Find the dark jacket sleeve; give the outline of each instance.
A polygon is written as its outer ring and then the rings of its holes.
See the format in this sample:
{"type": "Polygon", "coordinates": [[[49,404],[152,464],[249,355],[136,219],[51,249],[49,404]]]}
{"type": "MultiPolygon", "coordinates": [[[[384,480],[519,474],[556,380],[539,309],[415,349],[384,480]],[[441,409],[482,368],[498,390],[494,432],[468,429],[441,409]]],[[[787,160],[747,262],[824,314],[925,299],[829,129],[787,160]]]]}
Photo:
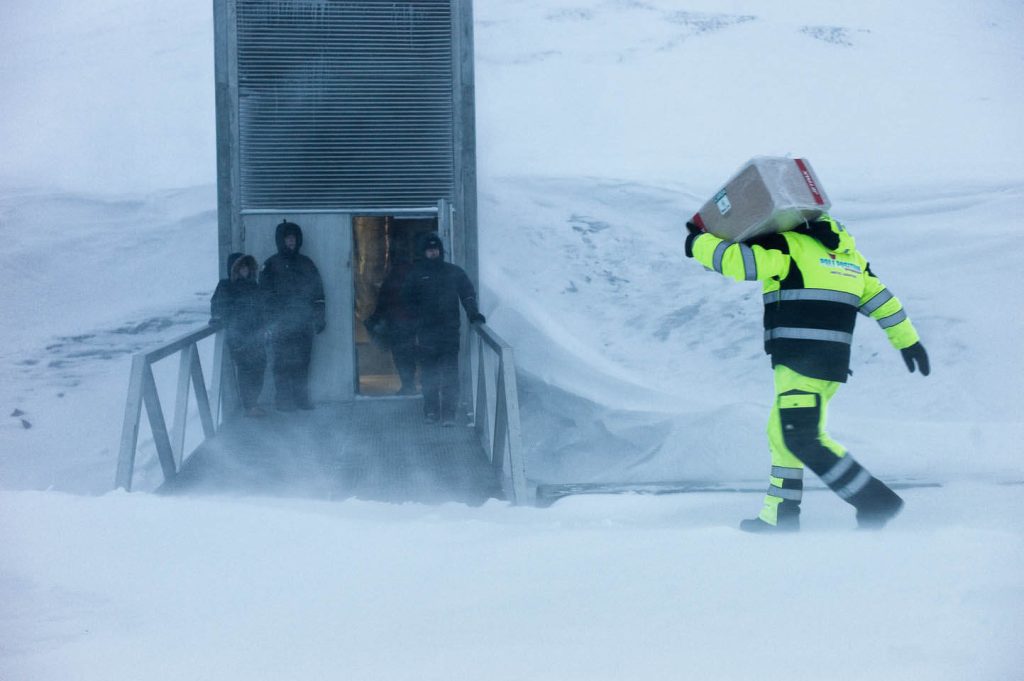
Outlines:
{"type": "Polygon", "coordinates": [[[315,265],[313,268],[314,284],[313,299],[314,305],[318,305],[322,308],[325,304],[325,292],[321,276],[315,265]]]}
{"type": "Polygon", "coordinates": [[[264,264],[259,273],[258,284],[261,290],[265,291],[265,298],[267,303],[272,306],[276,302],[274,298],[276,283],[274,269],[270,258],[264,264]]]}
{"type": "Polygon", "coordinates": [[[311,284],[311,294],[312,298],[311,303],[313,313],[315,330],[318,334],[326,328],[326,316],[325,293],[321,275],[312,260],[309,260],[311,284]]]}
{"type": "Polygon", "coordinates": [[[457,287],[458,295],[465,310],[468,318],[472,321],[480,315],[478,303],[474,286],[464,271],[460,269],[457,287]]]}
{"type": "Polygon", "coordinates": [[[403,308],[402,293],[408,274],[408,268],[400,264],[391,268],[381,285],[375,309],[374,316],[385,318],[395,316],[402,316],[403,308]]]}

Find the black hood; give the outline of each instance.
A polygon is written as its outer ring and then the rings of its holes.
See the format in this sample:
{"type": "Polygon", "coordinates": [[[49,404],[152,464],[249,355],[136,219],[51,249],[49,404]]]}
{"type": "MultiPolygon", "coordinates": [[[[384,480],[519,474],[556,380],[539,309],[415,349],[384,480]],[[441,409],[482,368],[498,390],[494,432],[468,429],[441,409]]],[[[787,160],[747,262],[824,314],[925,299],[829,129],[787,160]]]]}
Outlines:
{"type": "Polygon", "coordinates": [[[301,227],[295,223],[284,220],[276,227],[275,237],[278,253],[286,253],[284,242],[285,237],[289,234],[295,235],[296,239],[296,246],[295,253],[300,252],[303,242],[303,237],[301,227]]]}
{"type": "Polygon", "coordinates": [[[833,222],[821,218],[809,223],[806,222],[794,228],[794,231],[806,234],[819,241],[827,250],[835,250],[839,249],[840,243],[840,234],[833,230],[833,222]]]}
{"type": "Polygon", "coordinates": [[[425,232],[417,235],[416,240],[416,257],[419,259],[425,259],[425,253],[428,248],[435,247],[439,249],[440,253],[439,261],[443,261],[445,257],[445,251],[443,242],[436,232],[425,232]]]}

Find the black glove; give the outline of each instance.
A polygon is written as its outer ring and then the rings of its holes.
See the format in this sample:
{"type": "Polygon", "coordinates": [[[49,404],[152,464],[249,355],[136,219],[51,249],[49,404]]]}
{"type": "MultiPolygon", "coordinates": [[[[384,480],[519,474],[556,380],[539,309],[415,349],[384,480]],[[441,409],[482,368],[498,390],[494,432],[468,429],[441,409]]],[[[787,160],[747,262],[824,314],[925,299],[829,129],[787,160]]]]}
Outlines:
{"type": "Polygon", "coordinates": [[[687,258],[693,258],[692,244],[699,235],[705,233],[703,229],[691,221],[686,222],[686,228],[688,232],[684,246],[684,253],[687,258]]]}
{"type": "Polygon", "coordinates": [[[481,324],[486,323],[486,320],[484,316],[478,312],[468,315],[469,322],[472,324],[480,323],[481,324]]]}
{"type": "Polygon", "coordinates": [[[930,365],[928,356],[926,350],[919,341],[914,344],[901,350],[902,355],[909,371],[915,372],[915,363],[923,376],[929,375],[930,371],[930,365]]]}

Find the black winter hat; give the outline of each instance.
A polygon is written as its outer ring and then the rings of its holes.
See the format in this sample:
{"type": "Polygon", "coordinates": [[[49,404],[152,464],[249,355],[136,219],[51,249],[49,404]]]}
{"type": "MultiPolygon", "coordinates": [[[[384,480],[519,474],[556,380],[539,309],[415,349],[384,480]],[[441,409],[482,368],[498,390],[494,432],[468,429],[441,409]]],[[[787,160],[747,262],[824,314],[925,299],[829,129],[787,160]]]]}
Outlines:
{"type": "Polygon", "coordinates": [[[431,232],[421,234],[418,239],[418,247],[417,251],[419,256],[424,256],[426,251],[432,248],[435,248],[439,250],[442,258],[444,257],[444,247],[443,242],[437,233],[431,232]]]}

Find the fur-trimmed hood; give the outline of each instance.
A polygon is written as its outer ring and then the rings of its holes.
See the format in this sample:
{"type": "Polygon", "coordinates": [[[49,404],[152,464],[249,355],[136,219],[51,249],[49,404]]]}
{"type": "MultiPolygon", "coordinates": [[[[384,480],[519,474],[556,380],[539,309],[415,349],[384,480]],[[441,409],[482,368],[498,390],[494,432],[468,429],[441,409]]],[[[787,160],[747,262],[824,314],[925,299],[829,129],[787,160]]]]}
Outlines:
{"type": "Polygon", "coordinates": [[[244,267],[248,267],[249,273],[245,279],[255,281],[259,268],[257,261],[252,255],[242,254],[231,254],[239,256],[231,260],[229,275],[230,281],[238,281],[243,279],[239,271],[244,267]]]}

